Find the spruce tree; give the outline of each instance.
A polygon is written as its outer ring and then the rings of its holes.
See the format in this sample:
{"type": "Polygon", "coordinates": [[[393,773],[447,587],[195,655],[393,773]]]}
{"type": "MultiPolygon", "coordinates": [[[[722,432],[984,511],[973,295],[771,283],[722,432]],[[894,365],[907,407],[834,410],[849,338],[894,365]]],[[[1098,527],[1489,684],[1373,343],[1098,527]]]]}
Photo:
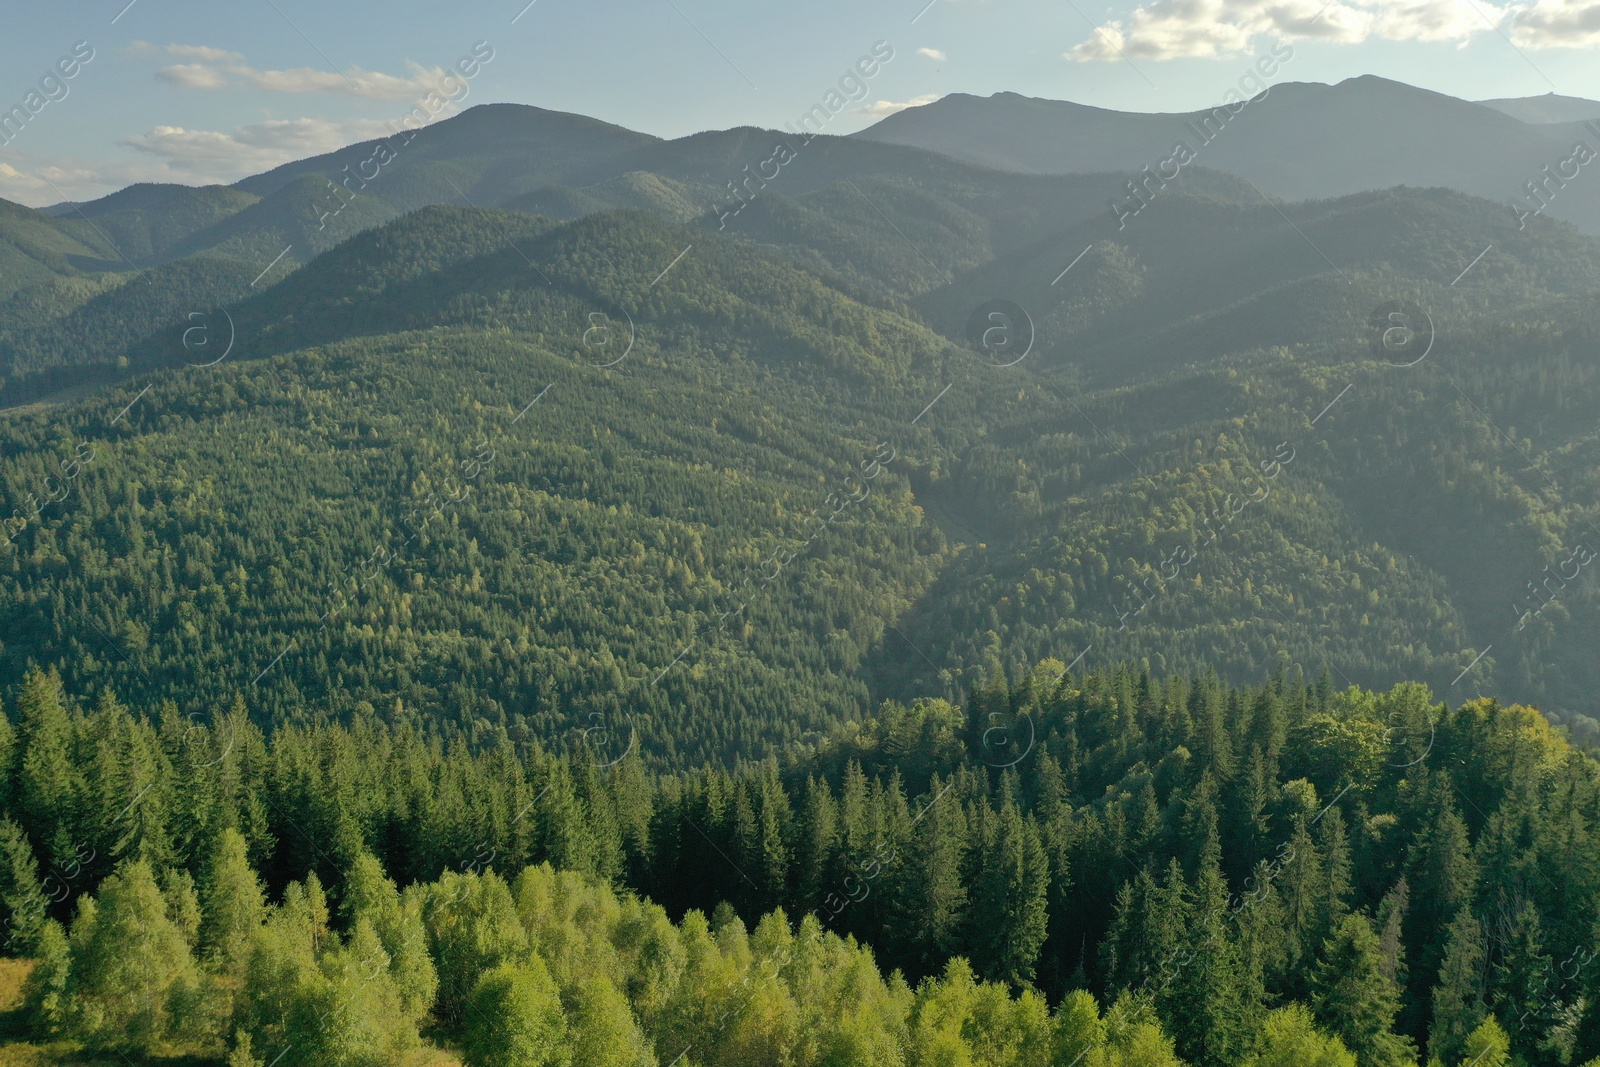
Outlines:
{"type": "Polygon", "coordinates": [[[0,817],[0,914],[3,918],[4,939],[0,950],[9,955],[27,956],[37,948],[44,924],[48,916],[48,901],[40,881],[37,860],[21,827],[8,816],[0,817]]]}
{"type": "Polygon", "coordinates": [[[1380,943],[1368,920],[1358,913],[1347,916],[1325,946],[1312,975],[1311,1003],[1320,1026],[1339,1037],[1364,1067],[1405,1067],[1415,1059],[1408,1041],[1392,1032],[1400,1005],[1399,990],[1384,974],[1380,943]]]}
{"type": "Polygon", "coordinates": [[[72,738],[72,726],[62,702],[59,677],[54,672],[46,673],[34,668],[25,676],[18,701],[19,722],[18,739],[21,755],[16,794],[18,819],[49,866],[59,867],[77,860],[77,839],[71,815],[78,790],[77,777],[68,753],[72,738]]]}
{"type": "Polygon", "coordinates": [[[1421,1033],[1426,1018],[1426,995],[1435,983],[1444,956],[1447,927],[1463,907],[1471,907],[1476,895],[1477,873],[1466,828],[1456,810],[1452,788],[1446,773],[1432,774],[1422,792],[1433,806],[1431,817],[1409,852],[1407,876],[1412,916],[1405,939],[1410,981],[1405,1027],[1408,1033],[1421,1033]]]}
{"type": "Polygon", "coordinates": [[[1199,871],[1191,887],[1188,927],[1180,940],[1185,958],[1155,999],[1180,1054],[1193,1064],[1231,1067],[1244,1055],[1259,1020],[1263,991],[1260,977],[1242,952],[1231,918],[1227,887],[1222,874],[1218,843],[1214,837],[1203,850],[1199,871]]]}
{"type": "MultiPolygon", "coordinates": [[[[970,894],[961,877],[967,850],[965,815],[954,791],[923,810],[913,833],[912,845],[902,854],[894,855],[884,878],[893,907],[893,928],[903,933],[900,961],[912,974],[934,974],[950,956],[958,954],[970,894]]],[[[939,796],[944,786],[936,774],[930,786],[930,796],[939,796]]]]}
{"type": "Polygon", "coordinates": [[[1031,983],[1047,930],[1046,895],[1048,888],[1048,863],[1036,829],[1009,803],[998,815],[994,847],[983,856],[975,888],[968,936],[975,964],[986,978],[1019,986],[1031,983]]]}
{"type": "Polygon", "coordinates": [[[1490,997],[1495,1013],[1504,1020],[1513,1048],[1524,1061],[1536,1062],[1543,1058],[1538,1053],[1564,1008],[1560,999],[1561,981],[1556,974],[1552,958],[1544,949],[1540,917],[1532,901],[1524,900],[1511,919],[1507,936],[1490,974],[1490,997]]]}
{"type": "Polygon", "coordinates": [[[242,972],[256,931],[265,918],[263,891],[258,878],[249,864],[245,839],[237,829],[229,827],[218,836],[215,850],[209,859],[202,888],[199,945],[201,957],[214,963],[225,973],[238,974],[242,972]]]}
{"type": "Polygon", "coordinates": [[[1481,924],[1468,908],[1463,908],[1450,924],[1446,939],[1446,949],[1438,980],[1431,993],[1432,1017],[1427,1046],[1429,1057],[1449,1064],[1460,1058],[1468,1036],[1483,1018],[1484,961],[1485,951],[1481,924]]]}
{"type": "Polygon", "coordinates": [[[805,795],[795,830],[796,839],[792,852],[795,857],[795,899],[802,914],[815,913],[821,908],[824,895],[829,891],[827,881],[838,836],[838,810],[827,780],[808,775],[805,795]]]}

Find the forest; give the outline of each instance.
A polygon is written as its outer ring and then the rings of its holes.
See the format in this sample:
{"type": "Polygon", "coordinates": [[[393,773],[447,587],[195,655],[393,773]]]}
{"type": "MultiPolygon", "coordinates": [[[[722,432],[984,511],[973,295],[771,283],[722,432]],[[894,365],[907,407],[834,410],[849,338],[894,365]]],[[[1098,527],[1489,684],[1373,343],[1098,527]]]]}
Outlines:
{"type": "Polygon", "coordinates": [[[1127,175],[1003,174],[899,144],[822,136],[725,226],[702,209],[769,136],[749,127],[669,142],[557,111],[491,105],[439,122],[332,221],[315,217],[344,149],[219,187],[138,185],[71,211],[0,207],[0,1066],[60,1067],[1600,1067],[1600,599],[1590,566],[1600,549],[1600,243],[1546,217],[1513,231],[1503,206],[1442,188],[1399,188],[1284,204],[1235,176],[1193,168],[1125,229],[1104,208],[1127,175]],[[1025,351],[1014,359],[982,341],[997,305],[1025,351]]]}
{"type": "MultiPolygon", "coordinates": [[[[651,767],[680,768],[810,742],[883,700],[960,694],[1050,655],[1246,682],[1291,666],[1371,689],[1417,679],[1450,696],[1516,694],[1590,744],[1600,739],[1590,695],[1600,680],[1600,597],[1563,562],[1599,545],[1592,417],[1597,329],[1592,300],[1576,297],[1441,322],[1434,358],[1403,374],[1371,357],[1360,331],[1392,268],[1358,274],[1365,298],[1312,279],[1281,292],[1257,347],[1099,387],[1057,356],[995,369],[919,322],[914,308],[847,292],[768,248],[623,211],[567,222],[436,207],[362,233],[241,303],[181,315],[128,355],[136,376],[62,404],[15,407],[0,424],[0,488],[11,507],[0,564],[0,664],[13,673],[53,666],[80,692],[108,686],[134,703],[225,701],[242,691],[259,723],[403,700],[470,738],[499,729],[552,743],[629,715],[651,767]],[[650,281],[691,243],[695,249],[652,288],[650,281]],[[1229,503],[1268,492],[1234,518],[1229,503]]],[[[1158,248],[1091,253],[1063,307],[1123,316],[1129,277],[1148,275],[1138,314],[1169,306],[1158,248]]],[[[1345,222],[1383,234],[1408,206],[1467,232],[1480,221],[1463,197],[1351,197],[1345,222]]],[[[1238,209],[1172,201],[1213,239],[1252,253],[1260,219],[1241,229],[1238,209]]],[[[1501,288],[1549,298],[1549,252],[1530,246],[1501,288]]],[[[1233,330],[1177,312],[1187,343],[1233,330]]]]}
{"type": "Polygon", "coordinates": [[[561,753],[502,734],[469,747],[401,705],[261,732],[241,699],[207,713],[128,709],[110,691],[74,696],[54,673],[32,670],[13,691],[0,737],[0,906],[21,986],[10,1026],[32,1047],[261,1065],[289,1046],[305,1064],[388,1064],[436,1049],[476,1064],[1195,1064],[1582,1064],[1600,1055],[1600,841],[1600,768],[1530,709],[1482,699],[1451,708],[1414,683],[1378,693],[1287,673],[1248,688],[1127,669],[1073,674],[1052,660],[973,692],[962,706],[930,697],[839,728],[811,751],[722,769],[653,774],[633,752],[617,760],[579,745],[561,753]]]}

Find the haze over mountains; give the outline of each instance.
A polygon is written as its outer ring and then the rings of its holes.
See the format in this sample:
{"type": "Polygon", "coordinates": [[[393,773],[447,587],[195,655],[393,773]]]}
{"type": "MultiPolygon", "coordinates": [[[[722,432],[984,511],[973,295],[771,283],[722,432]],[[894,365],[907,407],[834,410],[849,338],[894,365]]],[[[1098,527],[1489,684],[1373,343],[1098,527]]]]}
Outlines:
{"type": "MultiPolygon", "coordinates": [[[[1369,75],[1333,85],[1285,82],[1236,108],[1236,116],[1211,123],[1214,134],[1202,128],[1209,111],[1173,115],[1124,113],[1001,92],[985,99],[959,93],[891,116],[855,136],[863,139],[919,147],[994,168],[1043,175],[1150,169],[1169,156],[1172,141],[1188,139],[1201,165],[1241,176],[1271,195],[1289,199],[1326,198],[1395,185],[1447,187],[1503,203],[1515,198],[1537,208],[1525,185],[1572,156],[1574,144],[1582,140],[1600,152],[1600,135],[1582,123],[1600,117],[1600,104],[1569,98],[1542,97],[1474,103],[1369,75]]],[[[1600,234],[1600,182],[1583,170],[1551,199],[1547,214],[1600,234]]]]}
{"type": "MultiPolygon", "coordinates": [[[[1599,242],[1565,221],[1594,195],[1586,167],[1522,228],[1507,201],[1579,132],[1370,77],[1331,86],[1280,84],[1246,105],[1165,184],[1146,177],[1198,117],[1123,114],[1013,96],[945,98],[843,139],[739,128],[665,141],[591,119],[516,105],[482,105],[404,139],[364,143],[220,187],[137,186],[88,204],[0,212],[0,398],[22,404],[6,421],[0,479],[14,503],[38,491],[40,456],[81,437],[103,451],[81,497],[22,523],[0,589],[5,664],[57,663],[75,685],[107,684],[138,699],[248,691],[263,717],[364,704],[435,708],[464,732],[502,727],[545,738],[631,707],[652,759],[724,759],[810,738],[888,696],[959,692],[1028,662],[1077,654],[1249,681],[1281,669],[1377,686],[1408,679],[1525,699],[1588,730],[1600,671],[1600,597],[1558,565],[1596,541],[1599,242]],[[454,463],[497,461],[416,558],[395,551],[398,522],[454,463]],[[1029,323],[1025,359],[972,351],[973,318],[1001,298],[1029,323]],[[1431,345],[1421,365],[1374,356],[1373,314],[1400,301],[1431,345]],[[807,532],[805,516],[837,505],[840,480],[875,456],[886,476],[830,536],[807,532]],[[1276,456],[1283,477],[1245,519],[1212,528],[1276,456]],[[749,577],[771,552],[792,560],[764,581],[749,577]],[[1182,543],[1205,563],[1173,569],[1171,552],[1182,543]],[[548,386],[561,405],[517,414],[548,386]],[[63,543],[94,563],[58,569],[63,543]],[[1552,597],[1551,566],[1572,586],[1552,597]]],[[[1547,116],[1576,105],[1539,99],[1496,105],[1547,116]]]]}

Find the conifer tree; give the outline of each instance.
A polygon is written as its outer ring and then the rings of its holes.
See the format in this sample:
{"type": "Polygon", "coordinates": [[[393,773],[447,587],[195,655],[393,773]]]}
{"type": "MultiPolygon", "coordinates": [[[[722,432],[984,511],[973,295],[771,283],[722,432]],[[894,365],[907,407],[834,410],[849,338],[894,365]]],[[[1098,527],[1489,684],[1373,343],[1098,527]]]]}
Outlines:
{"type": "Polygon", "coordinates": [[[1312,976],[1312,1006],[1320,1026],[1339,1037],[1364,1067],[1401,1067],[1414,1060],[1408,1041],[1392,1032],[1400,1004],[1398,988],[1384,974],[1380,944],[1367,919],[1358,913],[1347,916],[1325,946],[1312,976]]]}
{"type": "Polygon", "coordinates": [[[1021,986],[1032,982],[1038,955],[1047,931],[1046,896],[1048,889],[1048,863],[1035,828],[1009,803],[999,814],[994,846],[985,852],[974,888],[969,937],[975,963],[988,978],[1021,986]]]}
{"type": "Polygon", "coordinates": [[[1384,975],[1403,990],[1406,983],[1406,970],[1402,937],[1405,914],[1409,901],[1409,887],[1403,875],[1400,880],[1384,897],[1379,906],[1376,918],[1376,931],[1379,936],[1384,975]]]}
{"type": "Polygon", "coordinates": [[[1538,1061],[1538,1051],[1556,1022],[1563,1006],[1559,998],[1561,982],[1557,977],[1551,956],[1544,951],[1540,916],[1532,901],[1524,900],[1511,919],[1499,958],[1491,969],[1490,996],[1496,1015],[1504,1019],[1512,1046],[1522,1059],[1538,1061]]]}
{"type": "Polygon", "coordinates": [[[1404,1029],[1412,1033],[1421,1033],[1426,1013],[1425,996],[1436,982],[1445,949],[1445,937],[1450,923],[1463,907],[1471,907],[1476,895],[1477,873],[1465,824],[1457,813],[1448,776],[1442,773],[1430,776],[1422,792],[1433,807],[1429,820],[1410,851],[1407,877],[1410,893],[1412,918],[1405,938],[1411,993],[1404,1029]]]}
{"type": "Polygon", "coordinates": [[[838,817],[837,806],[827,781],[809,775],[800,815],[796,822],[796,841],[792,851],[796,858],[795,899],[802,914],[813,913],[821,909],[823,896],[829,891],[826,887],[838,834],[838,817]]]}
{"type": "Polygon", "coordinates": [[[0,817],[0,914],[4,932],[0,950],[10,955],[28,955],[37,948],[44,924],[48,916],[48,901],[41,884],[34,852],[20,826],[8,816],[0,817]]]}
{"type": "Polygon", "coordinates": [[[216,964],[224,973],[239,974],[246,963],[255,933],[266,916],[262,887],[249,863],[245,838],[236,828],[228,827],[220,833],[213,853],[208,862],[201,895],[200,953],[203,958],[216,964]]]}
{"type": "Polygon", "coordinates": [[[53,671],[47,674],[35,668],[25,676],[18,701],[19,724],[18,737],[21,755],[16,794],[18,818],[49,866],[61,866],[76,859],[77,852],[71,819],[78,779],[68,755],[73,729],[61,699],[59,676],[53,671]]]}
{"type": "Polygon", "coordinates": [[[1191,889],[1188,926],[1181,938],[1185,958],[1155,998],[1180,1055],[1192,1063],[1219,1066],[1235,1064],[1243,1056],[1258,1023],[1260,1004],[1264,997],[1260,975],[1254,972],[1242,952],[1231,920],[1227,889],[1220,867],[1220,849],[1214,837],[1203,850],[1199,871],[1191,889]]]}
{"type": "MultiPolygon", "coordinates": [[[[966,861],[966,821],[960,804],[952,794],[932,803],[921,812],[909,849],[895,856],[886,879],[893,908],[893,929],[904,934],[900,959],[915,974],[935,973],[950,956],[958,954],[969,893],[961,877],[966,861]]],[[[937,798],[945,786],[935,774],[928,795],[937,798]]]]}
{"type": "Polygon", "coordinates": [[[1484,955],[1485,951],[1481,924],[1468,908],[1463,908],[1452,922],[1447,933],[1445,953],[1438,980],[1432,991],[1432,1021],[1428,1037],[1428,1055],[1444,1063],[1451,1063],[1460,1057],[1468,1036],[1483,1017],[1484,955]]]}

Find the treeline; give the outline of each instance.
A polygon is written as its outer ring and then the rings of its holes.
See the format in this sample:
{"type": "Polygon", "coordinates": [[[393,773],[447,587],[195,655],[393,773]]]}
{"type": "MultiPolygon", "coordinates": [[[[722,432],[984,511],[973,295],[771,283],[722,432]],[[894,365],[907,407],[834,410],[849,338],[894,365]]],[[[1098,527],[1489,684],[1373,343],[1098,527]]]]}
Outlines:
{"type": "MultiPolygon", "coordinates": [[[[24,988],[25,1010],[39,1035],[122,1056],[181,1053],[238,1067],[260,1067],[290,1055],[309,1067],[386,1067],[407,1061],[426,1041],[460,1050],[465,1067],[746,1067],[755,1063],[807,1067],[1071,1067],[1183,1067],[1146,994],[1126,993],[1103,1014],[1092,994],[1075,989],[1052,1012],[1038,992],[978,981],[961,958],[913,988],[897,973],[884,978],[868,949],[825,930],[814,915],[793,926],[782,911],[769,912],[751,931],[726,904],[710,918],[694,910],[675,926],[663,910],[591,877],[541,866],[525,868],[510,884],[495,873],[445,873],[437,882],[399,889],[370,854],[362,854],[344,877],[344,903],[333,907],[315,875],[289,885],[280,904],[269,904],[248,862],[243,836],[223,831],[198,885],[178,877],[164,890],[147,860],[126,860],[93,897],[82,898],[69,933],[52,919],[39,928],[37,960],[24,988]]],[[[1303,1005],[1292,1004],[1263,1016],[1240,1063],[1248,1067],[1357,1067],[1358,1058],[1303,1005]]],[[[1488,1017],[1463,1041],[1463,1066],[1508,1067],[1506,1032],[1488,1017]]]]}
{"type": "Polygon", "coordinates": [[[186,718],[171,704],[143,717],[103,693],[87,711],[65,699],[52,675],[31,672],[14,699],[16,725],[0,735],[7,833],[1,898],[16,953],[41,953],[47,922],[70,923],[108,875],[139,862],[167,897],[191,892],[229,840],[277,901],[314,873],[339,915],[353,897],[349,874],[370,854],[401,887],[549,864],[643,895],[677,917],[727,904],[751,923],[779,908],[873,947],[876,959],[914,984],[963,957],[977,979],[1037,991],[1054,1005],[1085,989],[1107,1004],[1136,992],[1187,1062],[1223,1067],[1249,1054],[1273,1009],[1298,1003],[1364,1063],[1457,1062],[1469,1037],[1492,1013],[1521,1063],[1554,1067],[1600,1055],[1600,858],[1598,769],[1531,710],[1476,700],[1450,712],[1414,684],[1381,695],[1284,677],[1244,690],[1208,679],[1157,681],[1130,669],[1075,677],[1048,661],[1016,680],[975,691],[963,708],[938,699],[897,706],[785,761],[654,778],[632,753],[583,747],[562,755],[492,736],[479,749],[425,735],[410,710],[360,708],[349,723],[285,726],[264,737],[243,705],[186,718]]]}

